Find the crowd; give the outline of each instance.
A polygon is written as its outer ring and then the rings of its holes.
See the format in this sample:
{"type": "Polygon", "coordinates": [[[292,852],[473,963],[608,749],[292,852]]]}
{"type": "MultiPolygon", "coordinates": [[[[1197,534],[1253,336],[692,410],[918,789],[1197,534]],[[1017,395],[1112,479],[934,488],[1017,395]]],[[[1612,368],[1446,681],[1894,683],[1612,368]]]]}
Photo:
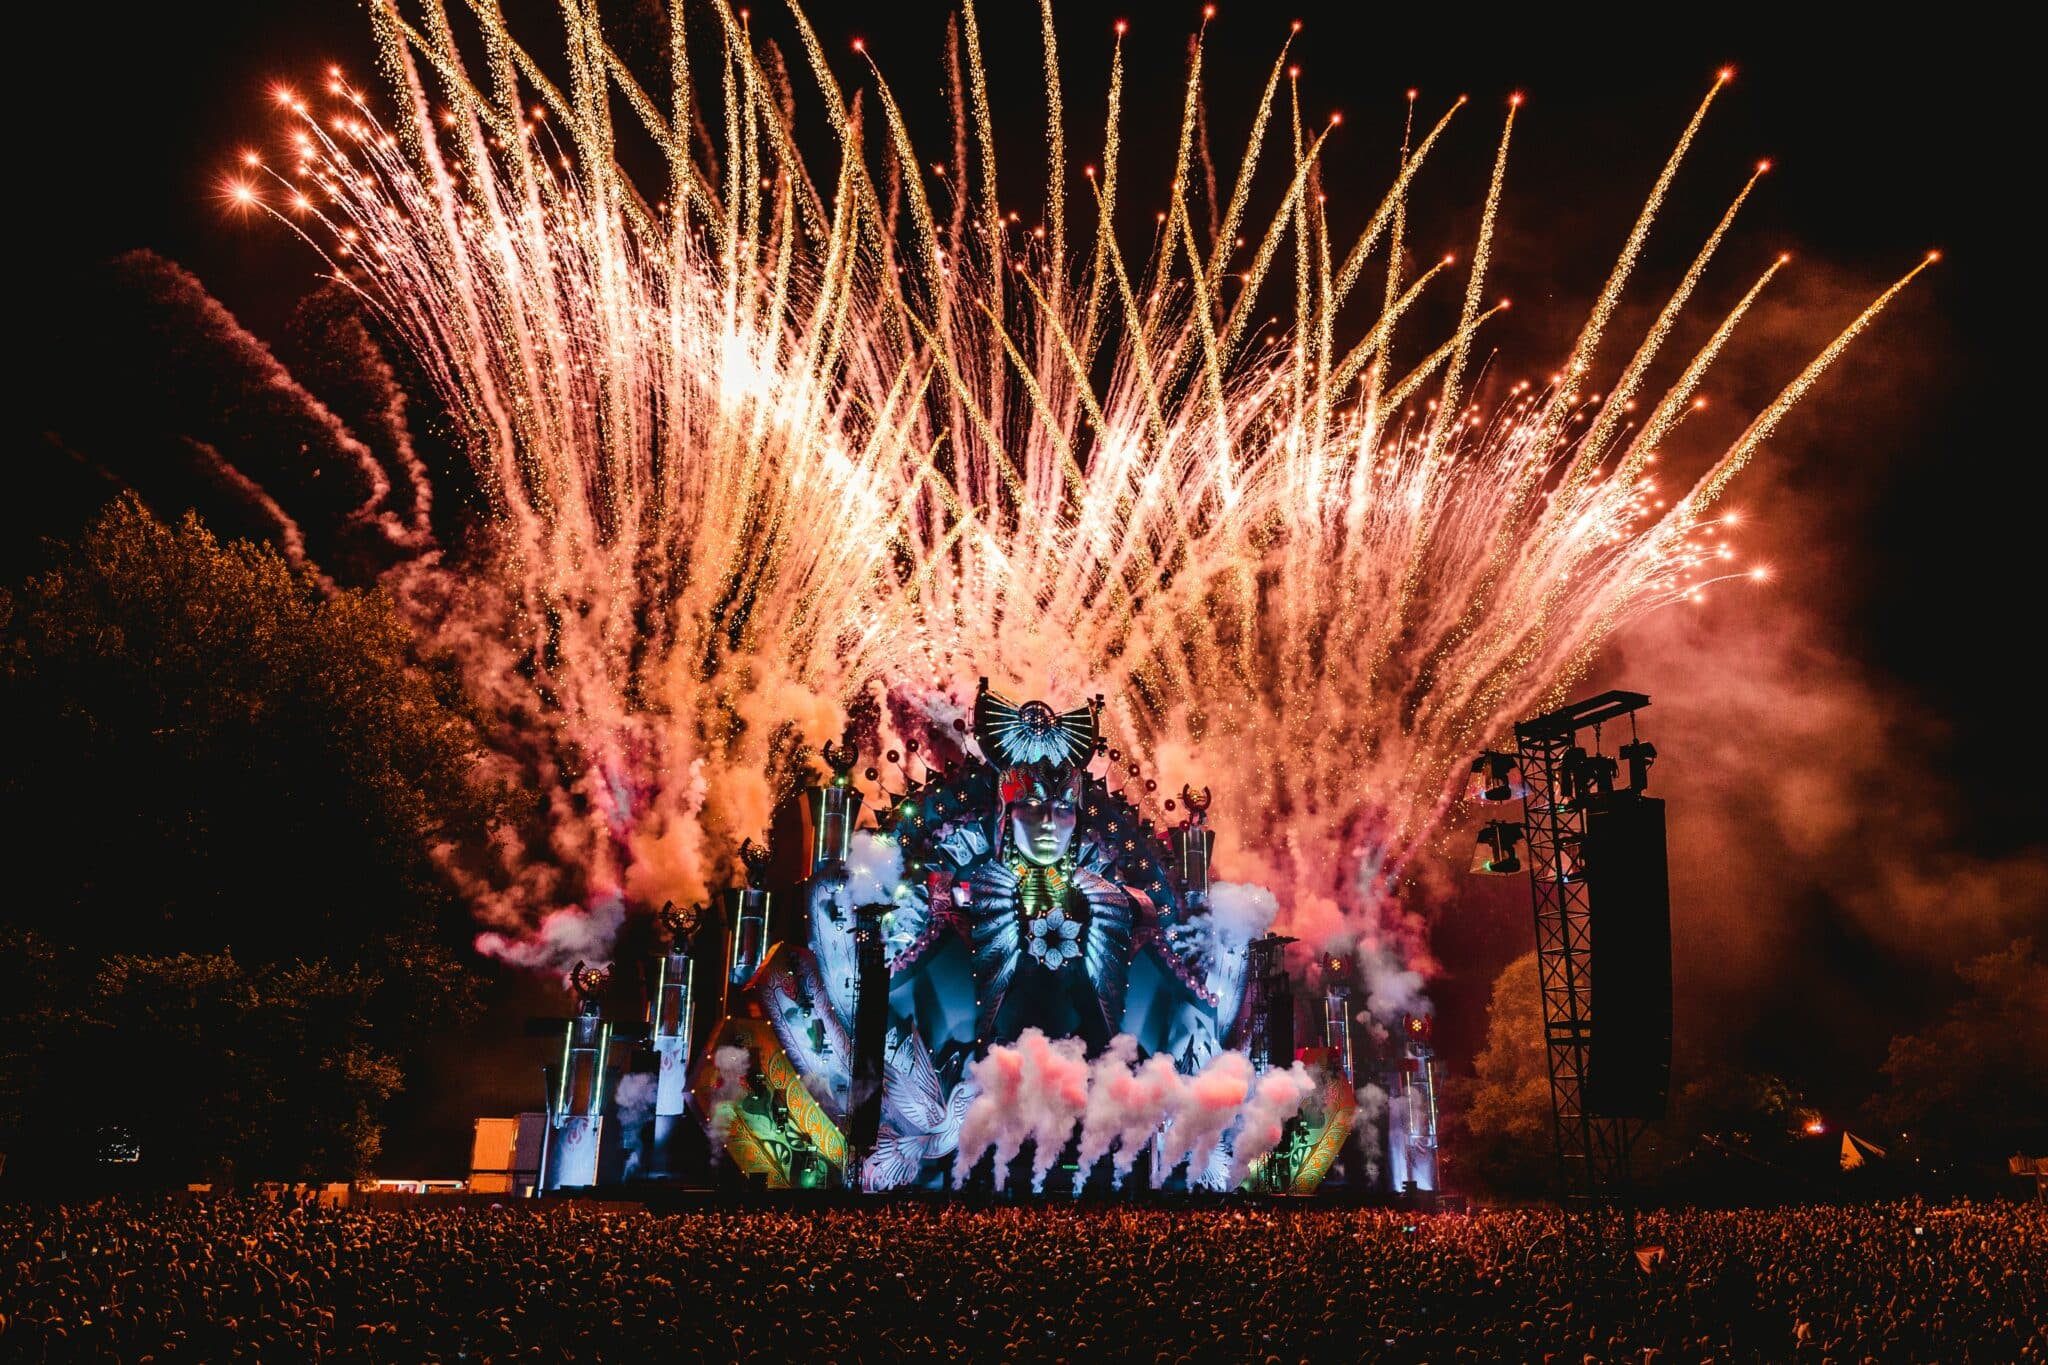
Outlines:
{"type": "Polygon", "coordinates": [[[1645,1362],[2048,1361],[2048,1211],[2026,1204],[1880,1205],[1644,1214],[1634,1244],[1590,1243],[1553,1210],[1499,1210],[1443,1216],[1340,1208],[894,1205],[867,1209],[626,1213],[570,1204],[362,1211],[225,1199],[78,1206],[0,1206],[0,1359],[25,1361],[830,1360],[1452,1361],[1645,1362]]]}

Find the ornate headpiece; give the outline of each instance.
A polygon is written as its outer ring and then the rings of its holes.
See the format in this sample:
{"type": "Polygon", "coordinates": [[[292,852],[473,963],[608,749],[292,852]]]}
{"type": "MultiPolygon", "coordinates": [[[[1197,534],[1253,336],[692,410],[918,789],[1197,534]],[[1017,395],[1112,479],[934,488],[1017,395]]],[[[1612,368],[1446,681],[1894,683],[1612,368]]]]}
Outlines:
{"type": "Polygon", "coordinates": [[[588,1007],[606,988],[609,981],[609,968],[603,965],[591,965],[579,960],[569,974],[568,984],[581,1003],[588,1007]]]}
{"type": "Polygon", "coordinates": [[[1078,798],[1082,769],[1075,765],[1053,761],[1039,761],[1004,768],[999,775],[998,784],[999,799],[1005,805],[1024,799],[1050,801],[1065,793],[1071,798],[1078,798]]]}
{"type": "Polygon", "coordinates": [[[672,945],[679,948],[686,947],[703,915],[702,907],[680,907],[667,900],[658,914],[659,921],[667,931],[672,945]]]}
{"type": "Polygon", "coordinates": [[[848,779],[859,757],[859,751],[850,733],[836,746],[828,739],[821,747],[820,755],[823,761],[841,783],[848,779]]]}
{"type": "Polygon", "coordinates": [[[771,850],[764,846],[756,846],[750,837],[744,840],[738,852],[739,859],[743,865],[749,888],[757,890],[761,888],[771,859],[771,850]]]}
{"type": "Polygon", "coordinates": [[[1018,704],[989,690],[986,677],[979,684],[974,711],[974,732],[985,759],[999,769],[1008,770],[1028,765],[1085,766],[1101,746],[1098,719],[1103,700],[1099,695],[1077,708],[1058,714],[1044,701],[1033,700],[1018,704]]]}

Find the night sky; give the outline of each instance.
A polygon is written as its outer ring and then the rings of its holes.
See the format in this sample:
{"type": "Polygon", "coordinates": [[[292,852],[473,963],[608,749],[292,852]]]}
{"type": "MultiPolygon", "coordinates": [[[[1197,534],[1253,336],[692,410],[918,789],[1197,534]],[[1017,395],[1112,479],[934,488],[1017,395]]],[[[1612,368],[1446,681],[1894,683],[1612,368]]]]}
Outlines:
{"type": "MultiPolygon", "coordinates": [[[[1426,122],[1461,92],[1473,99],[1416,185],[1409,243],[1417,258],[1467,250],[1507,95],[1524,91],[1492,279],[1516,307],[1489,335],[1498,376],[1539,378],[1567,345],[1671,144],[1720,65],[1738,69],[1701,135],[1612,335],[1630,339],[1759,157],[1774,161],[1693,310],[1714,316],[1775,252],[1794,252],[1795,265],[1725,362],[1696,436],[1726,438],[1871,296],[1934,247],[1946,258],[1907,293],[1782,428],[1731,498],[1748,516],[1743,555],[1771,564],[1775,580],[1670,611],[1622,638],[1594,682],[1649,692],[1645,729],[1663,751],[1656,784],[1671,803],[1680,1033],[1806,1082],[1825,1105],[1865,1096],[1886,1040],[1941,1003],[1954,961],[2043,923],[2048,861],[2037,736],[2040,437],[2019,415],[2031,406],[2034,238],[2022,208],[2035,168],[2004,67],[2017,40],[1939,11],[1923,29],[1879,28],[1866,8],[1825,31],[1799,32],[1761,17],[1634,10],[1636,22],[1539,9],[1488,22],[1461,8],[1223,4],[1208,40],[1209,119],[1227,185],[1260,83],[1295,16],[1305,114],[1345,113],[1325,172],[1334,220],[1356,229],[1392,178],[1408,88],[1426,122]]],[[[271,334],[315,278],[312,254],[273,223],[228,212],[220,186],[237,153],[277,132],[264,92],[276,80],[311,84],[331,61],[371,81],[367,19],[347,0],[55,8],[38,11],[39,40],[16,46],[14,262],[32,340],[106,256],[144,245],[183,263],[258,334],[271,334]]],[[[1129,18],[1124,205],[1147,224],[1170,169],[1186,45],[1198,5],[1059,6],[1070,154],[1078,166],[1098,143],[1112,19],[1129,18]]],[[[907,0],[885,6],[817,4],[813,16],[847,84],[862,72],[846,41],[862,35],[925,138],[943,142],[940,53],[947,5],[907,0]]],[[[1472,888],[1442,913],[1441,1037],[1456,1055],[1476,1044],[1492,974],[1530,941],[1525,884],[1472,888]]],[[[1034,8],[1011,0],[983,13],[1009,208],[1038,206],[1043,106],[1034,8]]],[[[15,401],[29,486],[5,513],[8,571],[32,562],[34,536],[74,531],[99,493],[43,436],[64,419],[39,407],[33,368],[15,401]]],[[[446,1146],[395,1134],[393,1156],[452,1165],[446,1146]]],[[[654,29],[624,0],[605,6],[626,46],[654,29]]],[[[759,32],[788,32],[773,0],[763,0],[759,32]]],[[[35,364],[90,366],[83,354],[39,355],[35,364]]],[[[533,1071],[519,1067],[507,1094],[521,1104],[533,1071]]]]}

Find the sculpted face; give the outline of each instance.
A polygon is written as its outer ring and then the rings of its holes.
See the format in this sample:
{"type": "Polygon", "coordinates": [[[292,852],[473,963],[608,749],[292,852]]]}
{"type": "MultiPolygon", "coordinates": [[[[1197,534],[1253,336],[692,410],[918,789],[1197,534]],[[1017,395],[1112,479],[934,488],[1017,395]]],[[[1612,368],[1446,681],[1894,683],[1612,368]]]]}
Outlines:
{"type": "Polygon", "coordinates": [[[1077,824],[1078,782],[1061,783],[1049,791],[1042,788],[1027,789],[1010,802],[1007,809],[1012,828],[1012,840],[1019,853],[1031,863],[1048,867],[1064,857],[1072,843],[1077,824]]]}

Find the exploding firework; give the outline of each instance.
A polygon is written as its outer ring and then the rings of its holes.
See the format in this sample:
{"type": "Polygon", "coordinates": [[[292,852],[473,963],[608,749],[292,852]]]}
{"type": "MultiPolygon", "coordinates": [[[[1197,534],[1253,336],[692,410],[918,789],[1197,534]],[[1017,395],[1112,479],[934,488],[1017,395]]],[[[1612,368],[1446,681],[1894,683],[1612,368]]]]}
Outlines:
{"type": "Polygon", "coordinates": [[[236,190],[299,229],[364,296],[435,387],[490,499],[481,561],[456,574],[419,560],[399,577],[418,618],[459,655],[498,723],[499,748],[548,804],[542,827],[484,867],[455,858],[494,927],[484,946],[521,960],[554,961],[604,936],[626,900],[699,899],[860,696],[878,697],[885,736],[945,750],[976,676],[1054,696],[1106,693],[1118,773],[1161,821],[1180,781],[1212,782],[1225,865],[1279,893],[1285,926],[1313,942],[1343,941],[1388,975],[1428,968],[1413,878],[1452,807],[1463,762],[1518,714],[1558,698],[1627,620],[1728,574],[1715,503],[1784,415],[1911,275],[1847,324],[1687,489],[1659,490],[1656,456],[1694,407],[1703,377],[1784,260],[1754,279],[1663,393],[1645,381],[1757,179],[1744,184],[1612,381],[1596,389],[1594,364],[1659,207],[1726,73],[1685,125],[1553,383],[1473,402],[1474,338],[1497,310],[1485,283],[1518,99],[1508,106],[1471,256],[1405,274],[1405,208],[1413,182],[1465,100],[1405,142],[1394,183],[1356,234],[1339,235],[1320,191],[1319,161],[1338,124],[1306,122],[1282,44],[1230,190],[1196,221],[1204,49],[1194,42],[1170,187],[1143,260],[1120,245],[1123,25],[1110,44],[1106,145],[1074,175],[1050,9],[1043,19],[1048,168],[1041,225],[1002,211],[978,17],[966,2],[947,52],[956,134],[936,160],[914,147],[888,82],[870,62],[850,95],[800,10],[792,13],[810,83],[835,135],[824,156],[799,151],[792,77],[739,10],[708,4],[709,45],[672,9],[665,92],[636,77],[585,5],[564,4],[568,48],[550,72],[485,5],[478,67],[438,2],[415,22],[382,0],[370,7],[400,111],[386,120],[336,72],[319,107],[286,90],[291,155],[236,190]],[[1418,298],[1463,283],[1449,334],[1395,344],[1418,298]],[[661,154],[659,183],[622,169],[616,120],[628,116],[661,154]],[[1277,161],[1288,173],[1277,206],[1251,209],[1254,172],[1277,161]],[[1284,330],[1253,325],[1274,296],[1292,299],[1284,330]]]}

